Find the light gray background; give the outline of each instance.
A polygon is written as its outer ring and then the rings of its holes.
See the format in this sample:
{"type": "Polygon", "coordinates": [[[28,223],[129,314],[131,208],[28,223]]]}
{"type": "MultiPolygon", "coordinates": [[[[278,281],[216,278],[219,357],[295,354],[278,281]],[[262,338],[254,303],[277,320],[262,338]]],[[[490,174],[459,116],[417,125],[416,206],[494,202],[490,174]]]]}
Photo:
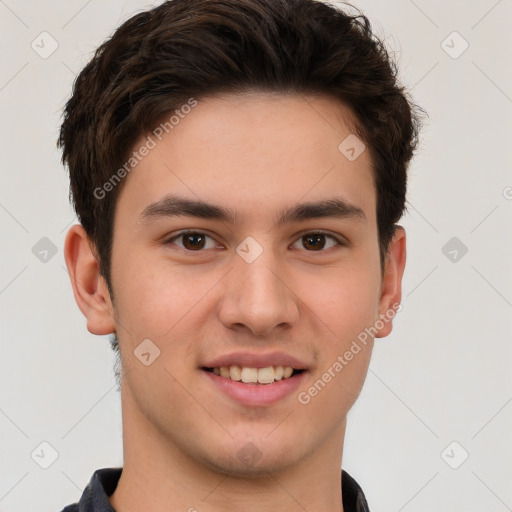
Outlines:
{"type": "MultiPolygon", "coordinates": [[[[503,511],[512,508],[511,439],[512,397],[510,348],[512,293],[510,217],[512,207],[511,144],[511,0],[387,0],[355,0],[399,58],[402,81],[431,116],[422,134],[422,147],[410,169],[408,213],[402,223],[408,232],[408,260],[404,280],[403,310],[397,315],[391,336],[377,341],[364,391],[349,415],[343,465],[362,485],[373,511],[503,511]],[[442,249],[453,236],[459,246],[442,249]],[[466,451],[470,456],[457,470],[450,467],[460,464],[466,451]],[[464,39],[470,46],[457,58],[452,57],[463,49],[464,39]],[[461,243],[469,250],[462,256],[461,243]]],[[[61,110],[71,91],[72,82],[93,51],[121,22],[152,3],[122,0],[56,1],[0,0],[0,36],[2,51],[0,82],[1,133],[0,138],[2,261],[0,268],[1,332],[2,336],[0,425],[1,443],[0,510],[54,512],[77,500],[95,469],[122,465],[121,410],[112,369],[114,359],[106,337],[91,336],[74,300],[62,253],[67,228],[76,220],[68,201],[68,181],[55,146],[61,110]],[[43,263],[31,250],[44,236],[54,243],[58,252],[43,263]],[[52,49],[44,30],[58,43],[57,51],[43,59],[30,45],[38,44],[40,53],[52,49]],[[50,461],[51,449],[39,444],[46,440],[59,454],[48,470],[38,464],[50,461]]]]}

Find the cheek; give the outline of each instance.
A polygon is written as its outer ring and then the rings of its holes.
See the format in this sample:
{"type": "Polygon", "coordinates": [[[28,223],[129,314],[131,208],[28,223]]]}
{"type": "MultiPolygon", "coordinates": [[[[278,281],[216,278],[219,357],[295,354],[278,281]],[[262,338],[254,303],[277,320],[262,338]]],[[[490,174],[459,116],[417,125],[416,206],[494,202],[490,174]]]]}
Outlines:
{"type": "Polygon", "coordinates": [[[149,263],[143,260],[138,261],[135,257],[132,261],[121,262],[118,266],[115,277],[116,301],[116,319],[120,327],[125,330],[134,343],[141,339],[148,338],[157,342],[174,329],[180,329],[180,324],[206,295],[220,278],[208,272],[199,272],[198,267],[187,268],[161,261],[149,263]]]}
{"type": "Polygon", "coordinates": [[[333,349],[342,349],[347,342],[355,337],[364,329],[375,322],[378,309],[378,302],[380,282],[380,274],[366,267],[360,267],[354,265],[341,268],[327,270],[315,276],[302,274],[297,283],[298,294],[313,314],[313,318],[318,320],[326,339],[333,349]]]}
{"type": "Polygon", "coordinates": [[[356,400],[362,388],[368,369],[372,347],[372,341],[365,346],[360,346],[355,354],[348,350],[336,355],[322,368],[311,382],[301,390],[298,396],[298,400],[308,411],[311,417],[325,416],[324,428],[338,424],[342,421],[356,400]],[[352,354],[349,361],[345,356],[349,352],[352,354]]]}
{"type": "Polygon", "coordinates": [[[312,297],[308,305],[315,312],[313,330],[317,338],[312,344],[316,352],[316,363],[311,380],[301,390],[302,394],[298,397],[300,402],[312,412],[331,418],[331,422],[337,423],[342,420],[359,395],[367,373],[373,346],[373,339],[368,329],[374,324],[377,301],[375,287],[369,285],[362,287],[360,281],[351,287],[348,280],[338,283],[331,281],[323,294],[318,292],[312,297]]]}
{"type": "Polygon", "coordinates": [[[318,409],[319,413],[331,415],[340,421],[356,399],[362,387],[367,372],[373,346],[373,339],[368,330],[376,321],[378,309],[378,296],[380,280],[380,272],[372,271],[368,266],[356,267],[356,265],[342,269],[335,269],[315,279],[302,280],[300,295],[307,298],[305,302],[309,311],[313,313],[309,315],[314,323],[312,330],[317,338],[312,344],[315,348],[317,365],[314,372],[314,377],[302,391],[302,404],[311,409],[318,409]]]}

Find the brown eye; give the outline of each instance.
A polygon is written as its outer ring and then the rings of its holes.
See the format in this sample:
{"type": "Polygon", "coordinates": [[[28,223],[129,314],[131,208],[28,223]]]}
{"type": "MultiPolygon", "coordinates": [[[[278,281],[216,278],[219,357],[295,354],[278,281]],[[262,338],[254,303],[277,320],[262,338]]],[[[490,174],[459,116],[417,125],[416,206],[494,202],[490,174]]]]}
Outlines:
{"type": "Polygon", "coordinates": [[[165,243],[170,243],[175,244],[187,251],[194,252],[200,252],[204,249],[209,249],[215,247],[215,241],[209,236],[203,233],[199,232],[185,232],[187,233],[182,233],[170,239],[165,243]],[[210,246],[207,246],[207,239],[211,239],[210,246]],[[176,243],[177,240],[181,240],[181,245],[176,243]]]}
{"type": "Polygon", "coordinates": [[[183,244],[186,249],[193,250],[200,249],[204,248],[205,242],[205,237],[200,234],[187,234],[182,236],[183,244]]]}
{"type": "Polygon", "coordinates": [[[331,235],[325,233],[317,232],[313,232],[302,235],[298,241],[302,242],[302,246],[310,252],[321,252],[326,249],[329,249],[337,245],[343,245],[338,239],[331,235]],[[330,239],[334,242],[331,246],[326,247],[326,239],[330,239]]]}

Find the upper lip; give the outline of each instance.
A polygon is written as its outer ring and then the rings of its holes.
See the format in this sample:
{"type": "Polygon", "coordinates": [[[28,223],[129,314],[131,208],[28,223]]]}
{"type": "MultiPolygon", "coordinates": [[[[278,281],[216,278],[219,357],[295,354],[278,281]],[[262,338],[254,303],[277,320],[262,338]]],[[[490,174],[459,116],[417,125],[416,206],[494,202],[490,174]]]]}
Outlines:
{"type": "Polygon", "coordinates": [[[262,354],[243,352],[235,352],[220,356],[205,363],[202,367],[210,368],[223,367],[228,367],[234,365],[258,368],[263,368],[271,366],[288,366],[294,369],[307,369],[307,365],[291,355],[278,351],[262,354]]]}

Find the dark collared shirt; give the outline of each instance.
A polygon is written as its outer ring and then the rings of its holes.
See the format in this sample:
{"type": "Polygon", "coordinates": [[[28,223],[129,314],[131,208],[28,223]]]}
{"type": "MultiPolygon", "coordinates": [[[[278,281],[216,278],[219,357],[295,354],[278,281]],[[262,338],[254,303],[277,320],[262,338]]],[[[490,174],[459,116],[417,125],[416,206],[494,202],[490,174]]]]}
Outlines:
{"type": "MultiPolygon", "coordinates": [[[[122,468],[103,468],[95,471],[89,483],[85,489],[78,503],[72,504],[65,507],[61,512],[116,512],[109,501],[108,497],[112,495],[116,488],[122,472],[122,468]]],[[[362,490],[355,480],[346,472],[343,470],[341,483],[344,512],[369,512],[368,505],[362,490]]]]}

